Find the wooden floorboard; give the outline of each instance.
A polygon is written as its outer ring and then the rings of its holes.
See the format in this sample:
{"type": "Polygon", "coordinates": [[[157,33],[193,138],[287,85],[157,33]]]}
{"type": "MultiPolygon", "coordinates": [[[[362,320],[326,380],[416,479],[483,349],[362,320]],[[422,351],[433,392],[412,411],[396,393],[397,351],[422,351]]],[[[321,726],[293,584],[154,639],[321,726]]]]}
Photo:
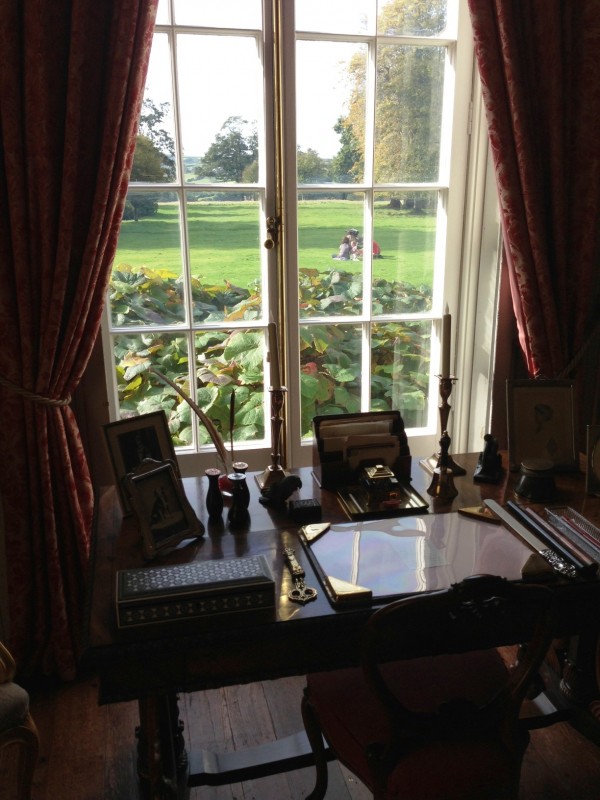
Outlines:
{"type": "MultiPolygon", "coordinates": [[[[97,683],[93,675],[71,684],[40,690],[31,688],[32,712],[39,729],[41,743],[39,764],[36,771],[33,800],[141,800],[137,781],[135,728],[138,723],[137,703],[124,703],[105,706],[97,706],[97,683]]],[[[181,696],[180,705],[187,747],[193,749],[201,747],[223,751],[250,746],[301,730],[300,702],[303,678],[291,678],[181,696]]],[[[600,800],[600,749],[565,722],[549,728],[532,732],[531,742],[524,760],[520,800],[600,800]]],[[[223,787],[197,787],[190,790],[190,800],[303,800],[311,790],[313,779],[312,767],[284,774],[223,787]]],[[[335,762],[330,765],[330,790],[328,796],[332,800],[367,800],[371,796],[354,776],[335,762]]]]}

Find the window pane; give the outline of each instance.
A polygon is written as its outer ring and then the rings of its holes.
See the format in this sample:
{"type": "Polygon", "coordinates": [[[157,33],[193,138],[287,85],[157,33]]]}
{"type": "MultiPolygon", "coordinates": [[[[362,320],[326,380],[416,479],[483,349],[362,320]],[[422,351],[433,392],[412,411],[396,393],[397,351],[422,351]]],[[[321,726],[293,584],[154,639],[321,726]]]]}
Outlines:
{"type": "Polygon", "coordinates": [[[188,193],[187,212],[192,280],[192,292],[194,323],[210,322],[232,319],[256,320],[262,318],[261,283],[261,255],[260,244],[261,222],[261,209],[258,195],[251,193],[237,195],[233,193],[195,193],[188,193]]]}
{"type": "Polygon", "coordinates": [[[312,436],[312,418],[317,415],[343,413],[356,413],[361,411],[361,365],[362,329],[360,325],[316,325],[300,325],[300,348],[302,431],[302,437],[312,436]]]}
{"type": "Polygon", "coordinates": [[[372,270],[373,280],[372,294],[373,298],[373,315],[431,311],[432,303],[437,217],[437,192],[398,192],[394,193],[376,193],[374,197],[374,253],[372,270]]]}
{"type": "Polygon", "coordinates": [[[371,349],[372,357],[371,380],[371,409],[379,411],[384,410],[399,410],[406,427],[425,427],[428,419],[429,370],[430,360],[431,321],[416,322],[373,324],[371,332],[371,349]]]}
{"type": "Polygon", "coordinates": [[[373,34],[375,29],[376,0],[321,0],[296,0],[296,27],[299,31],[322,32],[331,32],[349,34],[373,34]]]}
{"type": "Polygon", "coordinates": [[[359,137],[359,132],[364,130],[364,90],[366,67],[366,47],[362,45],[316,41],[297,41],[296,91],[298,164],[298,184],[309,184],[331,182],[354,183],[363,181],[364,159],[364,137],[359,137]]]}
{"type": "Polygon", "coordinates": [[[168,24],[169,20],[169,0],[159,0],[156,17],[156,24],[168,24]]]}
{"type": "Polygon", "coordinates": [[[435,47],[428,48],[382,45],[378,50],[375,132],[375,180],[380,183],[405,182],[437,182],[439,172],[445,48],[435,47]]]}
{"type": "Polygon", "coordinates": [[[120,334],[112,337],[117,377],[117,385],[120,416],[149,413],[163,409],[167,415],[169,426],[175,445],[189,445],[192,441],[192,413],[188,404],[182,400],[175,390],[150,371],[152,367],[180,386],[189,394],[188,361],[187,339],[175,333],[149,332],[142,334],[120,334]]]}
{"type": "Polygon", "coordinates": [[[260,29],[262,21],[262,5],[261,0],[219,0],[219,2],[199,2],[199,0],[175,0],[175,19],[177,24],[190,25],[201,25],[207,27],[227,27],[260,29]]]}
{"type": "Polygon", "coordinates": [[[109,295],[112,325],[120,327],[131,325],[170,325],[184,322],[180,218],[179,204],[175,194],[154,192],[129,192],[112,271],[109,295]]]}
{"type": "Polygon", "coordinates": [[[143,104],[139,124],[130,182],[170,182],[175,180],[175,161],[173,108],[170,60],[168,40],[166,34],[154,34],[143,104]]]}
{"type": "Polygon", "coordinates": [[[446,30],[448,0],[427,0],[427,2],[414,2],[408,3],[397,0],[379,0],[378,35],[405,35],[428,36],[441,34],[446,30]]]}
{"type": "Polygon", "coordinates": [[[258,154],[257,121],[261,118],[262,104],[262,68],[259,60],[257,43],[254,37],[214,36],[185,35],[178,36],[178,72],[182,139],[186,182],[218,182],[241,183],[258,182],[258,154]]]}
{"type": "Polygon", "coordinates": [[[331,32],[347,34],[365,34],[372,35],[375,31],[375,21],[377,16],[377,35],[397,35],[428,36],[444,34],[447,23],[447,0],[427,0],[427,2],[404,2],[399,0],[333,0],[296,0],[296,30],[307,32],[331,32]]]}
{"type": "Polygon", "coordinates": [[[348,231],[362,229],[364,196],[357,193],[354,200],[348,200],[345,192],[333,192],[325,196],[321,195],[311,199],[298,201],[299,287],[300,316],[304,318],[317,316],[356,315],[362,313],[362,263],[350,253],[347,259],[339,260],[340,249],[343,240],[348,238],[348,231]]]}
{"type": "MultiPolygon", "coordinates": [[[[196,371],[198,404],[216,425],[226,442],[230,441],[231,390],[235,391],[234,405],[234,441],[255,441],[264,439],[265,434],[264,419],[264,375],[265,349],[264,330],[250,330],[208,331],[195,335],[195,347],[197,356],[196,371]]],[[[210,443],[207,433],[200,431],[201,443],[210,443]]]]}

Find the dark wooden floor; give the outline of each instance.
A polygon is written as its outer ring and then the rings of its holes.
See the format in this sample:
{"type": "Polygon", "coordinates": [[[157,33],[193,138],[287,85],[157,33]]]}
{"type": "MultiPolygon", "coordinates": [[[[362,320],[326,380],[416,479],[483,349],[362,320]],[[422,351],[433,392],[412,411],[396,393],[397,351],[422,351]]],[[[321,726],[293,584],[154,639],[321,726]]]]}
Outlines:
{"type": "MultiPolygon", "coordinates": [[[[92,676],[74,683],[42,691],[32,690],[32,711],[40,732],[41,752],[35,779],[34,800],[139,800],[136,776],[134,728],[137,723],[137,704],[129,703],[97,706],[97,683],[92,676]]],[[[292,678],[181,696],[180,706],[188,747],[224,750],[244,748],[293,733],[302,726],[299,708],[304,678],[292,678]]],[[[598,800],[600,796],[600,749],[564,722],[550,728],[533,732],[523,769],[521,800],[598,800]]],[[[312,785],[312,768],[220,788],[201,787],[190,791],[190,800],[299,800],[306,797],[312,785]]],[[[330,765],[330,799],[335,800],[366,800],[371,796],[355,778],[336,763],[330,765]]]]}

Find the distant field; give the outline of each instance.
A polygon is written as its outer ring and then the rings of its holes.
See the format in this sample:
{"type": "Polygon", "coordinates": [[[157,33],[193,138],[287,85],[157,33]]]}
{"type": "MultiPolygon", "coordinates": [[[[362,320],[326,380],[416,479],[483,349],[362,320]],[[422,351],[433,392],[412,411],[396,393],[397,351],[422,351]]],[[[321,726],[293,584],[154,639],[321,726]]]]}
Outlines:
{"type": "MultiPolygon", "coordinates": [[[[258,203],[252,201],[226,202],[199,201],[188,204],[187,210],[192,273],[207,283],[222,284],[226,279],[243,287],[260,278],[261,246],[265,236],[258,203]]],[[[433,215],[413,215],[381,205],[375,208],[375,239],[380,245],[383,257],[373,261],[373,277],[404,281],[416,286],[432,284],[436,221],[433,215]]],[[[353,227],[362,231],[362,204],[356,201],[338,200],[306,200],[299,203],[299,266],[324,271],[335,267],[355,271],[360,269],[360,262],[337,262],[332,259],[347,228],[353,227]]],[[[177,204],[161,202],[157,215],[138,221],[123,221],[115,264],[142,265],[181,272],[181,247],[177,204]]]]}

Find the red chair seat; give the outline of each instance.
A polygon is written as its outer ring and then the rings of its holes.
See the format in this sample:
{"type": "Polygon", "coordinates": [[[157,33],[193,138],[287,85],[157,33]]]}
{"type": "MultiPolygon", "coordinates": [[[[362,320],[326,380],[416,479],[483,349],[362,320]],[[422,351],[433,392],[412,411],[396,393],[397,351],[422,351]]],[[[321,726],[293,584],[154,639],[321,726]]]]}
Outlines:
{"type": "MultiPolygon", "coordinates": [[[[514,760],[496,736],[472,740],[445,738],[437,742],[424,743],[417,738],[418,747],[411,748],[410,736],[406,741],[406,749],[389,778],[385,798],[436,799],[507,797],[507,787],[515,784],[514,760]],[[490,772],[496,776],[495,787],[490,795],[490,772]]],[[[369,746],[389,740],[389,724],[360,668],[312,674],[306,677],[312,705],[317,707],[320,727],[339,760],[347,765],[369,787],[373,781],[367,757],[369,746]]],[[[382,670],[392,691],[404,706],[414,711],[435,712],[446,700],[461,697],[480,706],[506,678],[506,666],[495,649],[462,654],[407,660],[385,665],[382,670]]]]}

